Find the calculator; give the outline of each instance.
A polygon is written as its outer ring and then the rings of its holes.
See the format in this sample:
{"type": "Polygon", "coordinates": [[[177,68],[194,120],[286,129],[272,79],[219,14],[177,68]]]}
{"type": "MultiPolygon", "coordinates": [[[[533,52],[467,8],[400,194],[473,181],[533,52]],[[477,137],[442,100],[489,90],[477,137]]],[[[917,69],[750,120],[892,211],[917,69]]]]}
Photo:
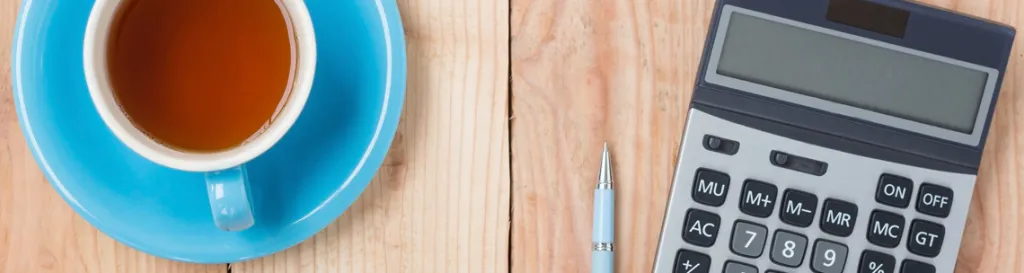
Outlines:
{"type": "Polygon", "coordinates": [[[757,273],[806,272],[829,273],[950,273],[954,270],[989,125],[1014,40],[1015,29],[1002,24],[911,1],[858,0],[719,0],[716,4],[694,88],[653,269],[655,273],[757,273]]]}

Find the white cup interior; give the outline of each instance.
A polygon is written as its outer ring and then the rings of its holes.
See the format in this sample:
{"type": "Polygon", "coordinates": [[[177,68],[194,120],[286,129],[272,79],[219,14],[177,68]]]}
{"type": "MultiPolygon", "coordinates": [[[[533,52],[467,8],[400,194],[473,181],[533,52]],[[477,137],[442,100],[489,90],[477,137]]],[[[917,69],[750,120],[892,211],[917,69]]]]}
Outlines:
{"type": "Polygon", "coordinates": [[[184,152],[166,146],[154,140],[133,125],[117,103],[109,80],[106,55],[108,36],[115,16],[123,0],[96,0],[87,24],[84,42],[84,67],[86,79],[91,98],[103,121],[119,140],[135,152],[156,163],[172,168],[185,171],[205,172],[225,169],[243,164],[263,153],[275,144],[295,122],[302,110],[311,90],[316,63],[316,48],[312,21],[303,0],[277,0],[290,24],[293,38],[293,51],[296,55],[293,71],[292,85],[285,103],[272,123],[260,133],[240,145],[227,150],[209,153],[184,152]]]}

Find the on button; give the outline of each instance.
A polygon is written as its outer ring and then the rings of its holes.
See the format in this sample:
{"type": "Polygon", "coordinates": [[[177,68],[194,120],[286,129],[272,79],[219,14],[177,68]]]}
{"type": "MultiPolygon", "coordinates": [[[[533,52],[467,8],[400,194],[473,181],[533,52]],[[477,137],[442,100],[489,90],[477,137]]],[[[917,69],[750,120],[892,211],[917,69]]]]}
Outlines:
{"type": "Polygon", "coordinates": [[[899,208],[907,208],[911,199],[913,188],[913,184],[911,180],[907,178],[889,174],[882,174],[877,187],[875,198],[877,202],[899,208]]]}

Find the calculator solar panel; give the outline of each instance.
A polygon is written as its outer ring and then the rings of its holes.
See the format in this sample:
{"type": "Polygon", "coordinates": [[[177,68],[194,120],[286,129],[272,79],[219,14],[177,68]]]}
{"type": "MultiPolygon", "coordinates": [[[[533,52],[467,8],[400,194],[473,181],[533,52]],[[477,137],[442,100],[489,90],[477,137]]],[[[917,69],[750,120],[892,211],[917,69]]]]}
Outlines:
{"type": "Polygon", "coordinates": [[[720,0],[716,5],[682,141],[653,271],[691,273],[819,272],[910,273],[953,273],[991,117],[1016,31],[1008,26],[909,1],[825,0],[720,0]]]}

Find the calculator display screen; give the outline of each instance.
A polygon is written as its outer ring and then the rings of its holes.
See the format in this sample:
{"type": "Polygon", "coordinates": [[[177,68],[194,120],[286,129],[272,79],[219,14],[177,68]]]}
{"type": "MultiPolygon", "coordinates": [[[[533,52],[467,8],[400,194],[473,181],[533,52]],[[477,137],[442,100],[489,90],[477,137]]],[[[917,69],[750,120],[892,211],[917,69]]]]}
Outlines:
{"type": "Polygon", "coordinates": [[[769,20],[737,12],[732,14],[721,49],[717,70],[718,74],[753,83],[797,93],[921,123],[969,134],[973,131],[988,77],[986,72],[845,38],[769,20]]]}

